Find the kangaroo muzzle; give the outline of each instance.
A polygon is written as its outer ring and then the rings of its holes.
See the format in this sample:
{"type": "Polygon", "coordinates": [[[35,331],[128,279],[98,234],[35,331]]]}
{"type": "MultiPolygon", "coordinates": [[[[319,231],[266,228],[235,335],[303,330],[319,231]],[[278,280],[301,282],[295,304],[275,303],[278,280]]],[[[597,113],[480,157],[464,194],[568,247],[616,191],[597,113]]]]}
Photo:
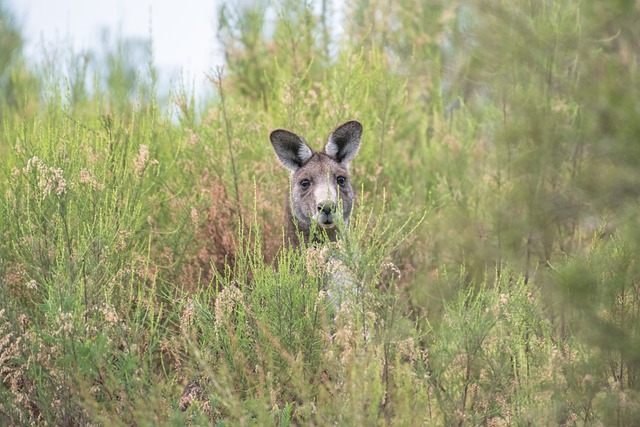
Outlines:
{"type": "Polygon", "coordinates": [[[336,203],[330,201],[326,201],[318,204],[318,212],[316,220],[319,225],[324,228],[332,228],[334,225],[336,209],[337,208],[336,203]]]}

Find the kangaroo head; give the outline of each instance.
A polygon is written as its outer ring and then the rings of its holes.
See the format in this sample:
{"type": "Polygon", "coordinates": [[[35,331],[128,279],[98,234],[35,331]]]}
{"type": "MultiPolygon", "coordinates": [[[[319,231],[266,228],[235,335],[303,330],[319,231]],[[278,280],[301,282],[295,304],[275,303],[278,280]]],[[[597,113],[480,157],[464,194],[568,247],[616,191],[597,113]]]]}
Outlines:
{"type": "Polygon", "coordinates": [[[312,222],[327,230],[334,229],[336,217],[340,213],[347,224],[352,209],[354,194],[350,181],[348,165],[357,154],[360,144],[363,127],[358,121],[349,121],[336,128],[329,136],[323,151],[315,153],[303,138],[289,131],[278,129],[270,133],[270,140],[281,163],[292,172],[290,202],[290,209],[297,222],[298,229],[304,232],[309,230],[312,222]]]}

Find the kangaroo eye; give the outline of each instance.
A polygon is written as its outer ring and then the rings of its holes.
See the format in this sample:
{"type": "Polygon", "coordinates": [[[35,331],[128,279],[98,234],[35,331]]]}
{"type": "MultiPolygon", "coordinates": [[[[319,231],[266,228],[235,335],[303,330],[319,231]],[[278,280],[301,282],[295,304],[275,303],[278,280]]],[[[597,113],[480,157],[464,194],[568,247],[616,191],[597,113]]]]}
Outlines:
{"type": "Polygon", "coordinates": [[[345,182],[347,181],[346,177],[342,176],[338,176],[337,179],[337,184],[341,186],[342,186],[347,183],[345,182]]]}
{"type": "Polygon", "coordinates": [[[300,181],[299,185],[300,185],[302,189],[307,189],[310,185],[311,184],[310,180],[306,179],[304,179],[300,181]]]}

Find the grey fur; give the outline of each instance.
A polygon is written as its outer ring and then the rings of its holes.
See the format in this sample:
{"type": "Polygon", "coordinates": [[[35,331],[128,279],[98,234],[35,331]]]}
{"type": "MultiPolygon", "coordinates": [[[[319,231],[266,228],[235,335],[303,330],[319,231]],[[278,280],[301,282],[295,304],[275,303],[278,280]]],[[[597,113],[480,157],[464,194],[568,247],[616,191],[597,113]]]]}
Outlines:
{"type": "Polygon", "coordinates": [[[331,133],[322,152],[314,152],[304,139],[293,133],[282,129],[275,130],[270,134],[270,139],[277,155],[283,165],[292,171],[290,192],[288,196],[287,223],[287,235],[293,245],[299,244],[296,229],[302,233],[304,239],[308,241],[313,222],[323,229],[331,240],[336,240],[335,216],[340,208],[343,220],[348,224],[354,198],[354,192],[350,182],[349,164],[357,154],[361,142],[362,126],[358,121],[349,121],[338,127],[331,133]],[[345,181],[340,186],[339,182],[345,181]]]}

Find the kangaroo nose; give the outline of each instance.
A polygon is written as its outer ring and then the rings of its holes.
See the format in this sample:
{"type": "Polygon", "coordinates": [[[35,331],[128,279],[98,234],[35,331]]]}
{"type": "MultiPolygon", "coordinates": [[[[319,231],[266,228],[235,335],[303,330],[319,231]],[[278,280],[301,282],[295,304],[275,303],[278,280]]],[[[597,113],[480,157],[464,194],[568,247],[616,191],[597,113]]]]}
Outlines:
{"type": "Polygon", "coordinates": [[[318,212],[324,213],[324,214],[328,215],[334,212],[335,210],[335,204],[332,202],[328,201],[326,202],[320,203],[318,206],[318,212]]]}

